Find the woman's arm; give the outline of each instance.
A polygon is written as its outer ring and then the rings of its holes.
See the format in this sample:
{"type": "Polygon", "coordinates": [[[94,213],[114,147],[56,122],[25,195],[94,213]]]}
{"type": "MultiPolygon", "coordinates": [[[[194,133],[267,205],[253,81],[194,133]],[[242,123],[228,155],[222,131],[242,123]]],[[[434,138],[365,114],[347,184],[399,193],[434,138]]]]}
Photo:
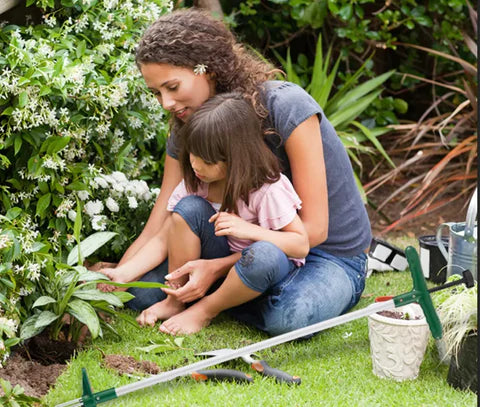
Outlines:
{"type": "Polygon", "coordinates": [[[167,235],[171,217],[169,215],[164,222],[159,232],[154,235],[127,260],[115,268],[105,268],[98,271],[106,275],[113,281],[122,283],[126,283],[137,280],[146,273],[163,262],[167,257],[167,235]]]}
{"type": "Polygon", "coordinates": [[[306,257],[309,251],[309,245],[308,236],[301,220],[297,214],[290,223],[279,230],[271,230],[251,223],[234,214],[225,212],[221,212],[214,215],[210,218],[210,222],[215,222],[215,234],[218,236],[233,236],[239,239],[243,239],[255,241],[267,241],[273,243],[284,252],[287,256],[297,258],[302,258],[306,257]]]}
{"type": "Polygon", "coordinates": [[[293,185],[302,202],[302,209],[298,212],[308,234],[310,248],[326,241],[328,234],[328,195],[325,165],[319,119],[315,114],[297,126],[286,141],[285,149],[288,156],[292,174],[293,185]]]}
{"type": "Polygon", "coordinates": [[[131,244],[122,257],[119,263],[121,265],[131,258],[136,253],[154,236],[158,233],[169,214],[166,208],[169,197],[182,178],[180,165],[177,160],[167,155],[165,159],[164,172],[160,193],[157,199],[146,224],[143,230],[136,240],[131,244]]]}

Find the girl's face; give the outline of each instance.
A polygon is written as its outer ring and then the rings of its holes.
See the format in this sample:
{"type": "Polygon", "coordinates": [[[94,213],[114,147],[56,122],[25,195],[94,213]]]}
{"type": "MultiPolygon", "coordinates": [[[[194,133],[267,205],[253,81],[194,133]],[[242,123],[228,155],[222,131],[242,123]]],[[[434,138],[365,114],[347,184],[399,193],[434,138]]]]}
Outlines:
{"type": "Polygon", "coordinates": [[[141,66],[141,72],[148,88],[151,90],[164,109],[169,111],[182,121],[184,121],[209,98],[215,94],[215,84],[208,74],[203,74],[195,75],[192,69],[161,63],[146,63],[141,66]]]}
{"type": "Polygon", "coordinates": [[[202,159],[190,153],[190,161],[192,168],[196,175],[201,181],[206,183],[210,183],[218,181],[225,179],[226,175],[226,163],[221,161],[213,164],[207,163],[202,159]]]}

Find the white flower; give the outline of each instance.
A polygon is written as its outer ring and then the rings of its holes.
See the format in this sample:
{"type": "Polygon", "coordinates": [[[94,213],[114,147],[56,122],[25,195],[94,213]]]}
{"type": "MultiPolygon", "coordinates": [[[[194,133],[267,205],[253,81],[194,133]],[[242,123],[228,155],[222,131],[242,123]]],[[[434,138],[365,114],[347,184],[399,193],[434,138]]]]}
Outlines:
{"type": "Polygon", "coordinates": [[[86,201],[84,200],[88,199],[89,195],[88,191],[84,190],[80,191],[78,191],[77,194],[80,200],[81,199],[82,201],[86,201]]]}
{"type": "Polygon", "coordinates": [[[152,190],[151,188],[151,192],[155,197],[159,197],[158,196],[160,192],[160,188],[153,188],[152,190]]]}
{"type": "Polygon", "coordinates": [[[115,181],[119,182],[120,183],[124,182],[128,182],[128,180],[124,173],[119,171],[114,171],[111,175],[115,181]]]}
{"type": "Polygon", "coordinates": [[[108,197],[106,201],[106,205],[108,209],[112,212],[119,212],[120,208],[118,204],[113,198],[109,197],[108,197]]]}
{"type": "Polygon", "coordinates": [[[68,217],[73,223],[76,219],[76,211],[72,210],[69,210],[68,213],[68,217]]]}
{"type": "Polygon", "coordinates": [[[128,204],[129,208],[134,209],[136,209],[138,207],[138,203],[135,197],[131,196],[129,196],[127,197],[128,201],[128,204]]]}
{"type": "Polygon", "coordinates": [[[91,221],[91,225],[94,230],[98,231],[102,231],[106,229],[106,224],[107,220],[106,216],[102,215],[94,215],[91,221]]]}
{"type": "Polygon", "coordinates": [[[90,201],[86,203],[84,207],[84,211],[91,217],[92,217],[99,214],[103,211],[104,207],[103,203],[99,200],[94,200],[96,201],[90,201]]]}
{"type": "Polygon", "coordinates": [[[193,72],[194,72],[195,75],[198,75],[205,74],[208,67],[207,65],[203,64],[197,64],[194,68],[193,72]]]}
{"type": "Polygon", "coordinates": [[[101,177],[95,177],[94,180],[95,183],[102,188],[108,188],[109,186],[107,180],[105,180],[103,176],[101,177]]]}

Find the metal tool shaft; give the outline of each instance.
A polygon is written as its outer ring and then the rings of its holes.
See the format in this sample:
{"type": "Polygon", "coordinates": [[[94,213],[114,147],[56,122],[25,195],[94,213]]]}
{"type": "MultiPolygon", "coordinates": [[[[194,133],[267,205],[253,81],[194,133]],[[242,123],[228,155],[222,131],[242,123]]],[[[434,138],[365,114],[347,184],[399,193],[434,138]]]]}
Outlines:
{"type": "MultiPolygon", "coordinates": [[[[355,311],[330,319],[274,337],[234,350],[227,354],[216,356],[202,361],[153,376],[144,380],[119,387],[114,390],[118,397],[159,383],[166,382],[178,377],[187,375],[195,371],[209,367],[253,353],[280,344],[299,338],[364,317],[383,310],[393,309],[395,306],[393,299],[389,301],[374,303],[362,309],[355,311]]],[[[69,402],[57,405],[57,407],[74,407],[83,405],[81,398],[69,402]]]]}

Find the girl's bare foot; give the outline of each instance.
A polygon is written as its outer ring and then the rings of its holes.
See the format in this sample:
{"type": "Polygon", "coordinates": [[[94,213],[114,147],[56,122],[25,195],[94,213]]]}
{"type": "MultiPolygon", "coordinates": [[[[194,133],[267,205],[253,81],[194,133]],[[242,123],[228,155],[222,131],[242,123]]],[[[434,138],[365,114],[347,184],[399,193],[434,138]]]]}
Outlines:
{"type": "Polygon", "coordinates": [[[206,304],[200,301],[176,315],[163,322],[159,329],[160,331],[171,335],[186,334],[192,334],[198,332],[203,328],[209,325],[210,321],[217,315],[211,312],[210,312],[206,304]]]}
{"type": "Polygon", "coordinates": [[[151,306],[145,310],[138,316],[136,320],[142,326],[149,325],[154,327],[156,320],[163,320],[168,319],[180,313],[185,309],[185,305],[181,302],[170,296],[166,296],[168,297],[164,300],[159,302],[151,306]]]}

